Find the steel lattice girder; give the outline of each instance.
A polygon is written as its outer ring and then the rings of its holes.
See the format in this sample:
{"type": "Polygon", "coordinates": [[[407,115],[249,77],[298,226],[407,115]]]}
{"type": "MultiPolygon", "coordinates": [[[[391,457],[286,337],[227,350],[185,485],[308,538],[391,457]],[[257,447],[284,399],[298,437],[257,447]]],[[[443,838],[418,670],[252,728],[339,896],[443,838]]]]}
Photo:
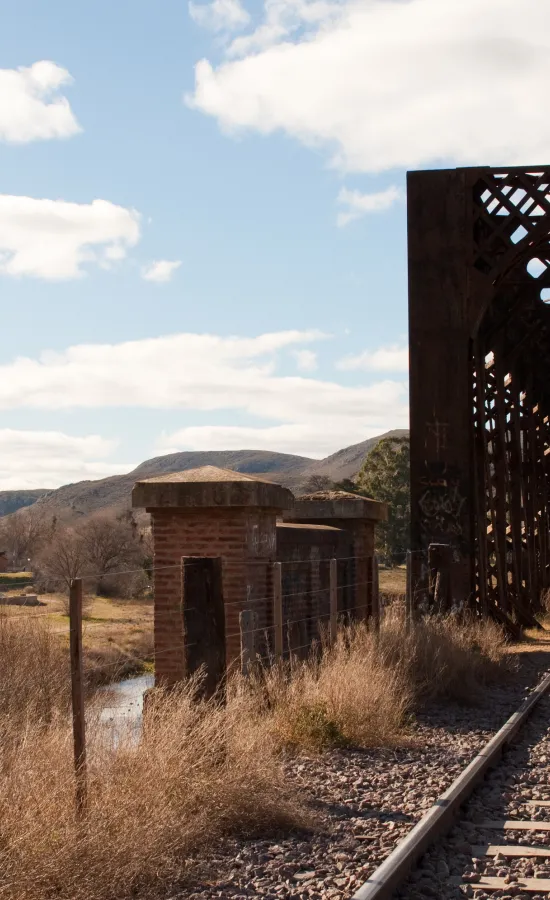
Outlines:
{"type": "MultiPolygon", "coordinates": [[[[451,587],[454,599],[505,622],[511,630],[522,624],[532,624],[544,591],[550,586],[550,559],[548,506],[550,468],[550,217],[550,166],[505,169],[475,168],[408,173],[408,214],[412,549],[424,552],[432,541],[452,545],[451,587]]],[[[427,577],[421,552],[416,577],[422,587],[427,577]]]]}

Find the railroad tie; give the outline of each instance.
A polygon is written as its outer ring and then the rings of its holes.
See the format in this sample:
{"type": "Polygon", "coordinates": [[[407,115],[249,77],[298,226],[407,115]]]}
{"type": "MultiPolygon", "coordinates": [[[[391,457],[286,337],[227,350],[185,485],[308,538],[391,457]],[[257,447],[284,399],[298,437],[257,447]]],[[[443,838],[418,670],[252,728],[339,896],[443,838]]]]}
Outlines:
{"type": "Polygon", "coordinates": [[[550,879],[546,878],[517,878],[517,880],[497,877],[481,876],[475,882],[467,881],[460,877],[452,877],[449,882],[454,885],[481,889],[502,890],[513,886],[520,889],[522,892],[533,893],[539,893],[550,892],[550,879]]]}
{"type": "Polygon", "coordinates": [[[503,856],[501,857],[514,857],[525,858],[537,857],[550,858],[550,847],[546,847],[522,845],[498,845],[486,844],[472,846],[472,857],[474,858],[503,856]]]}
{"type": "Polygon", "coordinates": [[[550,822],[536,821],[504,820],[487,820],[479,823],[475,823],[475,827],[480,829],[497,830],[550,831],[550,822]]]}

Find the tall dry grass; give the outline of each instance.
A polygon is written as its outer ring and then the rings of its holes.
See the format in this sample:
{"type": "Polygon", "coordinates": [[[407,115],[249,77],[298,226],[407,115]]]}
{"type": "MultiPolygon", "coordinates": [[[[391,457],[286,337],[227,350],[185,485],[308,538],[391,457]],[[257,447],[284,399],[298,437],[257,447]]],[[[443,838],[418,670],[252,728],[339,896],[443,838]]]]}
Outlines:
{"type": "Polygon", "coordinates": [[[334,646],[312,654],[306,661],[275,665],[257,673],[249,687],[268,722],[278,746],[319,751],[331,745],[358,744],[364,746],[387,745],[399,740],[412,706],[413,696],[401,672],[381,663],[376,639],[364,626],[342,629],[334,646]]]}
{"type": "Polygon", "coordinates": [[[403,739],[412,711],[429,698],[474,703],[479,697],[482,686],[489,681],[503,678],[509,670],[509,658],[505,653],[505,638],[501,629],[493,622],[465,619],[428,617],[407,627],[404,616],[398,612],[390,613],[385,617],[378,635],[360,625],[341,630],[336,645],[322,653],[311,655],[307,661],[275,666],[258,673],[252,684],[252,690],[263,706],[264,713],[269,719],[275,738],[281,745],[319,751],[331,745],[354,744],[365,746],[391,745],[403,739]]]}
{"type": "Polygon", "coordinates": [[[149,704],[141,740],[136,740],[135,730],[117,731],[117,745],[99,718],[97,706],[90,702],[87,717],[89,768],[89,807],[83,822],[75,818],[72,735],[69,712],[69,677],[67,653],[43,621],[0,616],[0,897],[4,900],[124,900],[136,897],[161,897],[190,872],[192,858],[226,833],[252,833],[306,824],[307,817],[287,783],[270,736],[249,695],[233,690],[226,705],[197,700],[197,684],[192,682],[169,694],[155,691],[149,704]]]}
{"type": "Polygon", "coordinates": [[[191,685],[153,701],[141,742],[129,733],[115,749],[97,724],[90,731],[90,803],[84,822],[77,822],[74,815],[71,736],[68,728],[53,727],[44,732],[29,724],[18,753],[0,782],[0,896],[6,900],[45,900],[54,896],[63,900],[116,900],[162,896],[191,873],[191,857],[200,852],[205,853],[215,840],[228,833],[251,834],[305,823],[306,817],[285,781],[266,730],[252,725],[245,697],[235,695],[225,707],[195,701],[191,685]]]}
{"type": "Polygon", "coordinates": [[[386,616],[378,641],[378,652],[382,664],[402,673],[414,694],[416,703],[428,699],[444,699],[474,704],[479,699],[480,689],[487,683],[505,678],[510,671],[511,659],[505,652],[506,638],[503,629],[492,620],[482,620],[467,616],[424,617],[408,628],[403,613],[390,611],[386,616]]]}
{"type": "Polygon", "coordinates": [[[282,748],[317,750],[340,744],[378,745],[398,742],[406,733],[409,714],[423,698],[435,695],[470,700],[482,681],[502,675],[503,637],[493,625],[472,622],[461,625],[452,619],[422,621],[408,631],[400,617],[388,615],[378,636],[361,626],[342,630],[334,647],[305,661],[260,671],[250,682],[236,677],[229,682],[226,705],[197,700],[195,683],[189,683],[169,694],[155,691],[149,704],[140,741],[132,731],[119,735],[116,747],[92,705],[88,717],[90,795],[87,814],[81,822],[75,818],[71,728],[68,713],[68,676],[66,656],[42,622],[0,617],[0,900],[123,900],[164,897],[193,870],[193,858],[204,858],[215,841],[227,834],[251,834],[308,824],[308,815],[280,767],[282,748]]]}
{"type": "Polygon", "coordinates": [[[70,687],[67,656],[57,637],[41,618],[24,612],[11,615],[0,611],[0,721],[11,723],[12,727],[24,726],[29,719],[41,722],[50,721],[60,712],[67,713],[70,697],[70,687]]]}

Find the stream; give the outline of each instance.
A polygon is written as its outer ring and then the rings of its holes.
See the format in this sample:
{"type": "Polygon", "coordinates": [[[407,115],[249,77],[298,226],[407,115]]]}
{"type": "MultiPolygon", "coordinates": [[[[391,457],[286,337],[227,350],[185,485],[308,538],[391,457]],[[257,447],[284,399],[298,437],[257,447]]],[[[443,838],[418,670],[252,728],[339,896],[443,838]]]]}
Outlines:
{"type": "Polygon", "coordinates": [[[143,707],[143,696],[146,690],[154,686],[154,675],[149,674],[127,679],[109,685],[102,689],[105,694],[105,705],[102,709],[100,716],[100,722],[110,730],[116,743],[120,734],[132,729],[139,737],[143,707]]]}

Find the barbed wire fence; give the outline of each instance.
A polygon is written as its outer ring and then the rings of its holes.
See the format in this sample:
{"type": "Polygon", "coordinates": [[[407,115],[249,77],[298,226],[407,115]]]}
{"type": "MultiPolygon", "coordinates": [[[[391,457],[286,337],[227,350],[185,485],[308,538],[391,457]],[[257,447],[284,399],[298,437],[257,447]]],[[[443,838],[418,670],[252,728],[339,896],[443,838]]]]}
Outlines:
{"type": "MultiPolygon", "coordinates": [[[[253,560],[246,563],[264,565],[267,592],[256,597],[249,595],[224,603],[221,559],[217,560],[220,575],[207,590],[201,590],[201,576],[216,561],[211,558],[182,558],[180,562],[168,566],[146,567],[149,577],[160,571],[177,570],[181,571],[181,631],[165,649],[154,648],[153,659],[156,672],[162,671],[164,659],[180,654],[186,676],[205,668],[208,695],[215,693],[229,671],[237,669],[246,677],[259,666],[278,664],[282,661],[302,658],[336,642],[340,625],[364,621],[376,634],[384,613],[379,581],[379,566],[377,557],[355,556],[316,560],[317,583],[312,579],[312,560],[290,560],[274,562],[253,560]],[[360,562],[366,562],[367,577],[342,582],[338,572],[356,573],[360,562]],[[185,590],[186,578],[193,569],[196,597],[191,598],[185,590]],[[208,617],[216,624],[206,640],[200,630],[208,617]],[[301,565],[307,573],[301,579],[288,573],[301,565]],[[227,645],[238,646],[239,651],[226,659],[227,645]]],[[[87,582],[95,583],[103,576],[130,576],[145,570],[141,568],[116,572],[86,574],[72,581],[69,594],[69,640],[76,811],[78,816],[85,816],[88,800],[86,737],[86,683],[84,635],[89,628],[119,626],[121,621],[86,622],[83,612],[84,589],[87,582]]],[[[442,545],[433,545],[427,550],[407,552],[405,610],[408,627],[429,591],[433,603],[443,610],[448,589],[448,552],[442,545]],[[426,588],[426,571],[429,576],[426,588]]],[[[52,610],[10,614],[11,620],[52,618],[52,610]]],[[[107,670],[112,667],[113,683],[121,673],[121,658],[102,665],[102,673],[108,683],[107,670]]],[[[133,659],[137,669],[151,662],[151,654],[133,659]]],[[[115,703],[111,695],[108,702],[110,710],[128,705],[127,699],[115,703]]],[[[51,629],[53,634],[67,634],[67,627],[51,629]]]]}

